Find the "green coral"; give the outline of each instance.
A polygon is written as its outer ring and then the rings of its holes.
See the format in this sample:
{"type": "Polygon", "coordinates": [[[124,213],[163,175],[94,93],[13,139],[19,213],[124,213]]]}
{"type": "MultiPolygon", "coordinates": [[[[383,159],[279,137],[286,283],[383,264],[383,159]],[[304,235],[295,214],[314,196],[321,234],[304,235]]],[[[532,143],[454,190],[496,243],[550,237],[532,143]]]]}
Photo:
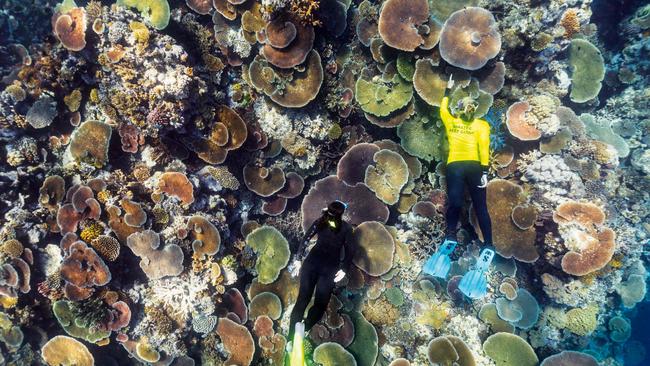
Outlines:
{"type": "Polygon", "coordinates": [[[533,366],[537,365],[539,361],[533,349],[525,340],[518,336],[510,333],[500,332],[489,336],[483,344],[483,350],[487,356],[493,360],[497,366],[533,366]]]}
{"type": "Polygon", "coordinates": [[[436,119],[426,115],[418,114],[402,123],[397,129],[397,134],[400,139],[400,144],[405,151],[412,155],[429,162],[434,160],[441,161],[446,154],[447,145],[447,141],[443,133],[443,130],[436,119]]]}
{"type": "Polygon", "coordinates": [[[355,332],[355,336],[352,343],[349,345],[348,350],[354,357],[359,366],[374,366],[378,353],[378,336],[376,330],[372,324],[366,320],[362,314],[358,312],[354,312],[349,314],[354,326],[355,332]]]}
{"type": "Polygon", "coordinates": [[[599,49],[585,39],[575,39],[571,42],[569,54],[569,63],[572,68],[572,82],[570,95],[570,99],[576,103],[583,103],[596,97],[600,92],[605,74],[604,60],[599,49]]]}
{"type": "Polygon", "coordinates": [[[642,7],[636,12],[634,17],[631,22],[636,25],[642,28],[643,29],[649,29],[650,27],[650,5],[645,5],[647,6],[642,7]]]}
{"type": "Polygon", "coordinates": [[[77,305],[65,300],[60,300],[53,303],[52,308],[53,312],[59,323],[68,334],[74,337],[83,339],[89,342],[94,343],[108,337],[111,332],[106,330],[100,330],[96,325],[91,316],[87,316],[87,312],[84,313],[79,310],[80,305],[77,305]]]}
{"type": "Polygon", "coordinates": [[[266,315],[274,320],[278,320],[282,313],[282,304],[280,298],[272,292],[262,292],[253,297],[249,306],[249,317],[254,319],[262,315],[266,315]]]}
{"type": "Polygon", "coordinates": [[[170,8],[167,0],[117,0],[117,4],[123,6],[136,8],[137,10],[141,12],[142,17],[156,29],[161,30],[167,27],[170,17],[170,8]]]}
{"type": "Polygon", "coordinates": [[[591,138],[609,144],[615,148],[620,158],[624,158],[628,156],[630,152],[629,146],[625,139],[613,131],[611,125],[607,122],[603,123],[596,120],[593,115],[586,113],[580,114],[580,120],[584,123],[587,133],[591,138]]]}
{"type": "Polygon", "coordinates": [[[325,366],[347,365],[351,366],[358,365],[353,355],[344,349],[340,344],[332,342],[326,342],[316,347],[313,353],[313,360],[319,364],[325,366]]]}
{"type": "Polygon", "coordinates": [[[288,242],[284,236],[275,228],[271,226],[262,226],[249,233],[246,237],[246,243],[254,250],[257,255],[255,267],[258,273],[258,281],[263,284],[269,284],[275,281],[278,277],[281,271],[288,263],[290,255],[290,251],[288,242]]]}
{"type": "Polygon", "coordinates": [[[54,9],[55,14],[57,12],[63,14],[67,13],[72,9],[78,7],[78,6],[74,0],[64,0],[59,5],[58,3],[54,9]]]}
{"type": "Polygon", "coordinates": [[[363,78],[359,78],[356,83],[355,97],[364,112],[379,117],[385,117],[398,110],[406,106],[411,100],[413,96],[413,90],[412,85],[398,75],[394,75],[390,81],[383,80],[381,77],[376,77],[371,80],[366,80],[363,78]]]}
{"type": "Polygon", "coordinates": [[[487,303],[482,306],[479,312],[478,317],[484,322],[490,325],[491,329],[495,332],[501,332],[514,333],[515,327],[510,323],[500,318],[497,311],[496,304],[492,303],[487,303]]]}
{"type": "Polygon", "coordinates": [[[646,287],[645,276],[640,274],[631,274],[627,280],[619,284],[616,289],[617,292],[621,297],[622,302],[625,308],[632,308],[639,302],[643,300],[645,296],[647,291],[646,287]]]}
{"type": "Polygon", "coordinates": [[[397,59],[396,63],[396,67],[397,71],[402,78],[408,81],[413,81],[413,76],[415,72],[415,67],[412,55],[407,53],[400,53],[397,59]]]}
{"type": "Polygon", "coordinates": [[[404,297],[403,293],[399,288],[395,287],[392,287],[386,290],[385,289],[384,295],[388,301],[389,302],[393,305],[397,306],[397,307],[401,306],[404,302],[404,297]]]}
{"type": "Polygon", "coordinates": [[[598,306],[591,305],[585,308],[576,308],[569,310],[566,314],[566,319],[565,328],[573,333],[581,336],[585,336],[592,333],[596,328],[598,324],[597,318],[598,310],[598,306]]]}
{"type": "Polygon", "coordinates": [[[629,319],[619,316],[615,316],[609,320],[608,325],[610,332],[610,338],[615,342],[619,343],[623,343],[628,340],[631,334],[631,325],[629,319]]]}
{"type": "Polygon", "coordinates": [[[20,327],[14,325],[8,315],[5,313],[0,312],[0,342],[3,342],[10,350],[19,348],[22,343],[24,339],[24,335],[20,327]]]}
{"type": "Polygon", "coordinates": [[[439,67],[433,65],[430,59],[419,59],[415,65],[415,71],[413,77],[413,85],[418,95],[429,105],[439,107],[447,89],[449,77],[443,73],[439,67]]]}
{"type": "Polygon", "coordinates": [[[462,9],[468,7],[477,6],[479,2],[478,0],[447,0],[443,1],[429,0],[430,14],[435,18],[441,22],[443,22],[454,12],[462,9]]]}

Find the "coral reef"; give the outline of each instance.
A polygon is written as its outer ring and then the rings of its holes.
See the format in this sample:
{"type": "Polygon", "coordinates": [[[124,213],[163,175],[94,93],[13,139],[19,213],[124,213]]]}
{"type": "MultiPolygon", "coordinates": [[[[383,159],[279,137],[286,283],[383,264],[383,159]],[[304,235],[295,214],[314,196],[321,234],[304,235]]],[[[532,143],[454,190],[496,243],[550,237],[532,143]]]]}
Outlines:
{"type": "Polygon", "coordinates": [[[647,365],[640,335],[645,320],[650,234],[650,6],[641,1],[331,0],[196,0],[30,1],[6,0],[0,10],[0,334],[0,365],[284,365],[289,317],[301,284],[289,263],[303,235],[333,199],[347,203],[343,218],[353,226],[350,269],[335,287],[325,313],[305,339],[305,365],[407,366],[412,365],[647,365]],[[441,101],[447,95],[451,114],[459,115],[469,99],[475,101],[475,116],[490,125],[490,159],[486,192],[496,256],[486,276],[488,292],[482,299],[468,299],[461,290],[462,276],[477,264],[483,237],[472,205],[462,211],[456,247],[447,278],[431,278],[421,268],[445,237],[448,141],[440,115],[441,101]]]}

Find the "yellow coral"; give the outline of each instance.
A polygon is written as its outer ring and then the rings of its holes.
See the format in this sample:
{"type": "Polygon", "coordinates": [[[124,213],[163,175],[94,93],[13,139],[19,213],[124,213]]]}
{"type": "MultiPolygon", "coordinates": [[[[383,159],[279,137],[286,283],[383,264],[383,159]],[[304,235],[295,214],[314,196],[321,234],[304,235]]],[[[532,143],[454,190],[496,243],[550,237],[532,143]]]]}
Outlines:
{"type": "Polygon", "coordinates": [[[95,104],[99,102],[99,92],[97,88],[92,88],[94,89],[91,89],[89,96],[90,101],[95,104]]]}
{"type": "Polygon", "coordinates": [[[104,229],[103,226],[96,221],[94,221],[89,224],[85,226],[81,232],[80,237],[85,242],[89,243],[95,239],[100,235],[103,234],[104,229]]]}
{"type": "Polygon", "coordinates": [[[342,130],[340,125],[336,123],[335,122],[330,128],[328,132],[328,138],[332,139],[330,140],[335,140],[341,137],[342,134],[342,130]]]}
{"type": "Polygon", "coordinates": [[[317,18],[316,13],[319,7],[320,3],[318,0],[293,0],[291,3],[291,13],[295,14],[299,18],[302,23],[306,25],[317,26],[321,26],[322,22],[317,18]]]}
{"type": "Polygon", "coordinates": [[[366,319],[371,323],[378,326],[393,324],[400,318],[399,309],[382,297],[376,300],[368,302],[363,308],[362,313],[366,319]]]}
{"type": "Polygon", "coordinates": [[[5,88],[5,92],[9,94],[14,101],[19,102],[20,102],[26,99],[26,93],[23,88],[16,84],[11,84],[5,88]]]}
{"type": "Polygon", "coordinates": [[[149,31],[144,23],[133,21],[128,25],[133,32],[134,36],[136,40],[142,47],[146,47],[149,41],[150,35],[149,31]]]}
{"type": "Polygon", "coordinates": [[[169,215],[163,208],[159,206],[155,206],[152,211],[155,223],[164,225],[168,223],[170,219],[169,215]]]}
{"type": "Polygon", "coordinates": [[[430,326],[435,329],[440,329],[448,317],[450,310],[449,306],[445,303],[438,304],[427,304],[426,310],[420,315],[416,318],[416,322],[420,324],[430,326]]]}
{"type": "Polygon", "coordinates": [[[16,258],[21,256],[23,252],[24,248],[22,244],[18,240],[14,239],[11,239],[4,242],[0,248],[0,252],[12,258],[16,258]]]}
{"type": "Polygon", "coordinates": [[[80,89],[76,89],[71,92],[71,94],[64,96],[64,102],[68,108],[71,112],[76,112],[79,108],[81,103],[82,95],[80,89]]]}
{"type": "Polygon", "coordinates": [[[18,301],[18,297],[10,297],[2,295],[0,295],[0,305],[5,309],[7,309],[15,307],[18,301]]]}
{"type": "Polygon", "coordinates": [[[569,39],[573,37],[577,33],[580,31],[580,20],[578,16],[578,10],[572,8],[566,10],[562,17],[560,21],[560,25],[564,28],[565,31],[564,36],[569,39]]]}
{"type": "Polygon", "coordinates": [[[616,254],[609,263],[610,266],[615,269],[621,268],[623,264],[623,261],[624,257],[620,254],[616,254]]]}
{"type": "Polygon", "coordinates": [[[97,200],[100,202],[105,204],[108,200],[110,197],[110,193],[106,190],[104,190],[97,193],[97,200]]]}
{"type": "Polygon", "coordinates": [[[593,332],[596,328],[598,324],[597,317],[598,311],[598,307],[594,305],[590,305],[585,308],[576,308],[569,310],[566,314],[566,321],[565,328],[573,333],[581,336],[585,336],[593,332]]]}

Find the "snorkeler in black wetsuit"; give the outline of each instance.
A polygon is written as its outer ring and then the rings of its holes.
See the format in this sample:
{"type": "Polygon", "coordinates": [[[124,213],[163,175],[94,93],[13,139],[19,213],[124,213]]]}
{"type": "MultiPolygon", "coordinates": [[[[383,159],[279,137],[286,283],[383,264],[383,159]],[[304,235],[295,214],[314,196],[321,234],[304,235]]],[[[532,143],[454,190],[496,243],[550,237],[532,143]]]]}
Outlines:
{"type": "Polygon", "coordinates": [[[297,300],[290,317],[289,340],[292,340],[296,323],[303,320],[304,313],[315,289],[314,302],[305,321],[305,330],[308,330],[320,320],[329,302],[335,283],[343,279],[353,257],[353,245],[352,226],[341,218],[347,205],[339,201],[334,201],[324,210],[323,215],[314,222],[308,230],[300,244],[293,264],[299,263],[303,256],[308,243],[313,236],[318,234],[317,242],[307,256],[300,268],[300,286],[297,300]],[[344,259],[341,261],[341,253],[344,247],[344,259]]]}

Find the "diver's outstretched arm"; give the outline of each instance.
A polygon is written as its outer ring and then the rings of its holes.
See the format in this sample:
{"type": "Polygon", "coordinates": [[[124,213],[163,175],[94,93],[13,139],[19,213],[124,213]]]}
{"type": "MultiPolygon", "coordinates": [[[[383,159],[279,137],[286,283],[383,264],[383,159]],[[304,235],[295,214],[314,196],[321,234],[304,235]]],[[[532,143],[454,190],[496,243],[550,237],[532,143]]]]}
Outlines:
{"type": "Polygon", "coordinates": [[[312,224],[306,232],[299,244],[295,255],[297,260],[301,260],[307,247],[310,240],[317,232],[318,225],[319,219],[316,219],[312,224]]]}
{"type": "Polygon", "coordinates": [[[445,126],[445,128],[448,128],[448,125],[451,124],[454,119],[454,118],[449,109],[449,97],[445,96],[442,100],[441,102],[440,109],[440,116],[442,121],[445,126]]]}

